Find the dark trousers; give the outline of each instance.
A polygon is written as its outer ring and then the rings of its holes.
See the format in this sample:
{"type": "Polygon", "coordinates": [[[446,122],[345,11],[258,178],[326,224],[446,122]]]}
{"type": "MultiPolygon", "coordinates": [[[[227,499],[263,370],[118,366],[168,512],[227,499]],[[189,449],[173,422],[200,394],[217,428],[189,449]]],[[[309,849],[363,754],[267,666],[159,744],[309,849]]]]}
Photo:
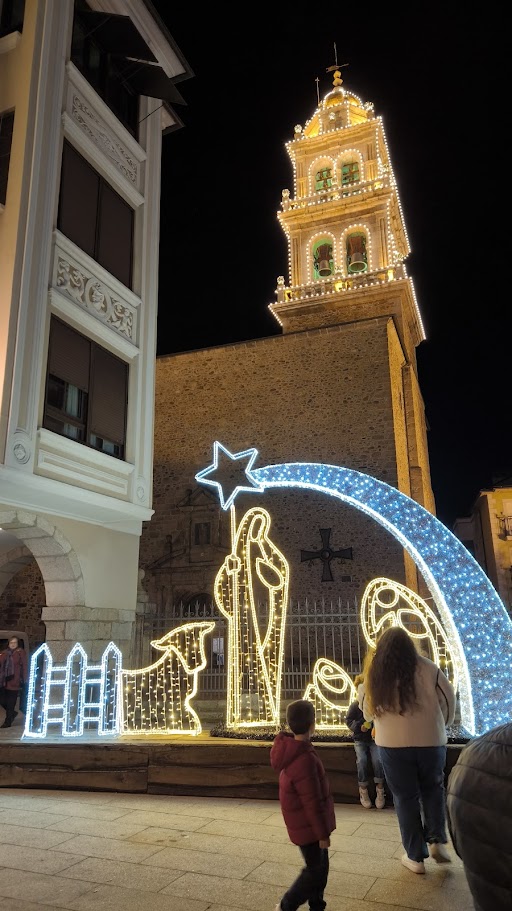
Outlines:
{"type": "Polygon", "coordinates": [[[8,725],[12,724],[15,714],[15,707],[18,696],[18,690],[10,690],[4,687],[0,688],[0,704],[4,709],[6,713],[5,721],[8,725]]]}
{"type": "Polygon", "coordinates": [[[329,860],[328,849],[320,848],[319,841],[299,847],[306,865],[292,885],[286,892],[281,901],[282,911],[295,911],[307,901],[310,911],[323,911],[326,906],[323,896],[328,877],[329,867],[329,860]]]}
{"type": "Polygon", "coordinates": [[[446,759],[446,746],[429,747],[379,748],[381,760],[387,782],[392,792],[403,844],[409,858],[420,862],[429,856],[427,843],[447,843],[444,774],[446,759]]]}

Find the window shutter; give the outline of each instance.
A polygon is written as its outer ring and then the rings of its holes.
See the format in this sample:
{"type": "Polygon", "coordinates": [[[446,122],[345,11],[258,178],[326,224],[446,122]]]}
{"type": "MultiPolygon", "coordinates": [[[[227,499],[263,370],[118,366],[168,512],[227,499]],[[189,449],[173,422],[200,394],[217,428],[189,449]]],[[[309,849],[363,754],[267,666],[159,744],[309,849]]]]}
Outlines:
{"type": "Polygon", "coordinates": [[[124,444],[125,437],[128,371],[128,365],[101,347],[95,346],[93,353],[93,361],[91,379],[92,392],[90,398],[90,420],[89,433],[116,443],[124,444]]]}
{"type": "Polygon", "coordinates": [[[102,180],[100,199],[100,209],[97,258],[99,263],[126,286],[131,288],[133,225],[133,209],[102,180]]]}
{"type": "Polygon", "coordinates": [[[94,258],[95,254],[96,227],[100,177],[94,170],[73,148],[68,142],[64,142],[62,164],[62,169],[59,204],[58,229],[82,250],[94,258]]]}
{"type": "Polygon", "coordinates": [[[89,392],[89,373],[91,344],[89,340],[56,318],[52,316],[50,334],[48,372],[66,382],[86,392],[89,392]]]}

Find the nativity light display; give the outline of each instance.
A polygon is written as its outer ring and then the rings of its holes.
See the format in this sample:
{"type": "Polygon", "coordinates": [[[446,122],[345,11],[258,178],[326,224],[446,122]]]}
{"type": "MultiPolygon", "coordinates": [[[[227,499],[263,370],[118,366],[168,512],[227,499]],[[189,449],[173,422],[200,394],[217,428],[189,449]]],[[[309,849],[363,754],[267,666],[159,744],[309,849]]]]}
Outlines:
{"type": "Polygon", "coordinates": [[[145,668],[134,670],[122,669],[122,654],[114,643],[108,644],[99,665],[89,665],[86,653],[79,642],[73,647],[64,666],[54,665],[49,647],[45,643],[33,654],[31,662],[24,737],[44,738],[51,732],[66,737],[78,737],[95,727],[99,735],[140,734],[199,734],[202,729],[200,720],[191,703],[197,692],[198,674],[207,664],[203,638],[215,628],[212,621],[199,621],[182,625],[150,644],[164,653],[157,662],[145,668]]]}
{"type": "Polygon", "coordinates": [[[311,701],[315,707],[315,730],[328,731],[338,731],[346,726],[346,716],[349,706],[357,697],[357,691],[349,674],[339,665],[327,658],[321,658],[316,661],[313,670],[313,680],[306,688],[302,698],[311,701]]]}
{"type": "MultiPolygon", "coordinates": [[[[284,556],[270,539],[271,518],[266,510],[255,508],[245,514],[237,530],[232,532],[232,549],[217,574],[214,591],[216,604],[228,621],[227,644],[228,657],[227,674],[227,699],[226,722],[227,728],[280,726],[281,687],[286,615],[288,600],[289,566],[284,556]],[[259,606],[262,601],[268,604],[266,616],[262,618],[259,606]]],[[[232,506],[232,519],[234,524],[234,507],[232,506]]]]}
{"type": "Polygon", "coordinates": [[[120,651],[112,641],[105,650],[99,665],[91,665],[83,648],[78,642],[70,652],[64,665],[55,665],[50,650],[46,644],[41,645],[33,654],[31,660],[25,720],[24,736],[43,739],[50,733],[58,732],[65,737],[83,736],[86,720],[95,727],[99,735],[116,734],[122,730],[122,707],[120,693],[120,673],[122,658],[120,651]]]}
{"type": "MultiPolygon", "coordinates": [[[[215,487],[222,507],[231,511],[231,551],[217,573],[214,593],[217,606],[228,622],[226,725],[233,730],[281,725],[281,689],[290,569],[286,559],[270,538],[271,516],[260,505],[246,512],[237,528],[234,502],[238,493],[283,488],[307,489],[336,498],[364,512],[391,533],[414,559],[436,604],[437,614],[417,594],[390,579],[378,578],[368,585],[361,603],[361,625],[369,647],[374,647],[379,632],[388,624],[404,626],[442,667],[458,691],[462,726],[473,737],[509,720],[512,715],[512,622],[499,596],[477,562],[455,536],[427,510],[391,486],[365,474],[333,465],[295,462],[253,468],[258,452],[253,448],[233,453],[216,441],[213,463],[195,476],[198,482],[215,487]]],[[[95,729],[98,734],[199,734],[202,724],[191,703],[198,690],[198,675],[206,667],[205,638],[215,627],[214,621],[197,621],[176,628],[151,644],[163,654],[156,662],[142,669],[122,669],[122,656],[114,642],[108,645],[99,664],[90,664],[80,643],[75,644],[64,665],[54,664],[48,645],[43,645],[32,655],[24,736],[42,738],[55,731],[65,737],[81,737],[85,730],[95,729]]],[[[343,728],[347,708],[355,696],[354,684],[345,670],[326,657],[317,657],[310,682],[303,695],[315,703],[319,728],[326,730],[343,728]]]]}
{"type": "Polygon", "coordinates": [[[397,626],[405,629],[418,644],[422,652],[441,668],[456,691],[458,690],[459,677],[464,667],[464,657],[453,653],[447,636],[436,615],[426,602],[414,592],[399,583],[386,578],[377,578],[368,584],[362,598],[360,610],[361,629],[370,648],[375,648],[378,637],[383,630],[390,626],[397,626]]]}
{"type": "Polygon", "coordinates": [[[252,448],[235,454],[215,442],[213,464],[196,475],[196,481],[214,483],[222,493],[221,506],[233,509],[237,488],[263,491],[274,488],[295,488],[312,490],[340,500],[367,514],[392,534],[409,553],[418,567],[433,598],[446,635],[447,646],[459,673],[459,694],[462,724],[470,736],[479,735],[500,724],[508,722],[512,716],[512,622],[501,599],[477,562],[459,540],[434,516],[413,500],[393,487],[364,473],[333,465],[293,462],[253,468],[258,452],[252,448]],[[221,480],[218,457],[221,451],[227,459],[232,470],[226,481],[221,480]]]}
{"type": "Polygon", "coordinates": [[[169,632],[161,638],[150,642],[152,646],[163,653],[159,660],[144,669],[122,671],[123,724],[122,731],[126,734],[199,734],[202,729],[200,720],[192,705],[192,701],[197,693],[199,672],[206,667],[205,636],[213,631],[215,624],[211,621],[198,621],[185,624],[169,632]]]}

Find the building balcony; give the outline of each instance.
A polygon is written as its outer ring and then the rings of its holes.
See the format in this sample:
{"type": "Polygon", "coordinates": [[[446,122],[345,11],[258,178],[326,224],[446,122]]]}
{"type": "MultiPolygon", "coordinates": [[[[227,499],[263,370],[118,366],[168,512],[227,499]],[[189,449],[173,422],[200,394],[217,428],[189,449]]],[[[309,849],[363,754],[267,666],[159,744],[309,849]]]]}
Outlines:
{"type": "Polygon", "coordinates": [[[499,537],[507,540],[512,540],[512,516],[498,516],[499,537]]]}
{"type": "Polygon", "coordinates": [[[387,284],[391,282],[408,279],[402,262],[383,269],[347,276],[338,271],[328,278],[302,285],[286,286],[283,277],[279,277],[276,292],[276,305],[303,302],[312,299],[324,298],[346,292],[350,292],[375,285],[387,284]]]}
{"type": "MultiPolygon", "coordinates": [[[[309,196],[291,198],[289,190],[283,190],[281,203],[283,212],[305,208],[312,205],[321,205],[336,200],[355,198],[359,201],[363,198],[373,195],[377,191],[390,189],[395,186],[390,174],[384,174],[374,179],[356,182],[352,184],[340,186],[335,182],[330,188],[320,190],[309,196]]],[[[278,217],[282,217],[282,213],[278,213],[278,217]]]]}

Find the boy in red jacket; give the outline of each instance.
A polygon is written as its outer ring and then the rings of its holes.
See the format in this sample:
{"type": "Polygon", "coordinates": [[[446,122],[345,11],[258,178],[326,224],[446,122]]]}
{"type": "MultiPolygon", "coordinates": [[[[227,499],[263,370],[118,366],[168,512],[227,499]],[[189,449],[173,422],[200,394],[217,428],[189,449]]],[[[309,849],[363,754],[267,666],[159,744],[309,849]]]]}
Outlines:
{"type": "Polygon", "coordinates": [[[323,895],[328,879],[330,835],[336,827],[333,799],[324,767],[310,740],[315,728],[315,706],[307,700],[296,700],[287,706],[287,722],[292,734],[281,732],[275,737],[270,753],[271,766],[279,773],[279,799],[284,820],[291,842],[299,847],[306,865],[276,907],[275,911],[297,911],[300,905],[309,902],[309,911],[323,911],[326,905],[323,895]]]}

